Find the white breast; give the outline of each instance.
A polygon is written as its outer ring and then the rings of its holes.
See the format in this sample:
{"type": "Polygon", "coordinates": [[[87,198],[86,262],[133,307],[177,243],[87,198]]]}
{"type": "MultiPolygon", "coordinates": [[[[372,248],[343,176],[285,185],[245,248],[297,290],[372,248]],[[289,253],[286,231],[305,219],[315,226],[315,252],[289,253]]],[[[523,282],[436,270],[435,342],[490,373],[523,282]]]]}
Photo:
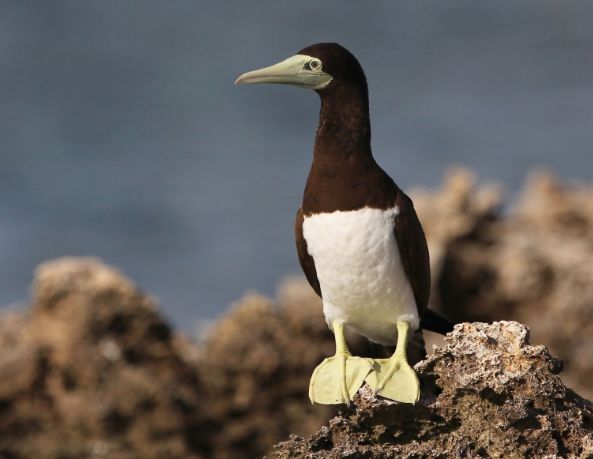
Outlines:
{"type": "Polygon", "coordinates": [[[414,329],[419,327],[419,320],[414,296],[403,268],[394,232],[394,219],[400,209],[394,208],[386,210],[368,208],[352,211],[325,213],[305,217],[303,224],[303,235],[306,241],[309,254],[313,257],[323,299],[324,314],[329,325],[336,319],[350,326],[370,340],[383,344],[393,344],[396,334],[396,321],[408,320],[414,329]]]}

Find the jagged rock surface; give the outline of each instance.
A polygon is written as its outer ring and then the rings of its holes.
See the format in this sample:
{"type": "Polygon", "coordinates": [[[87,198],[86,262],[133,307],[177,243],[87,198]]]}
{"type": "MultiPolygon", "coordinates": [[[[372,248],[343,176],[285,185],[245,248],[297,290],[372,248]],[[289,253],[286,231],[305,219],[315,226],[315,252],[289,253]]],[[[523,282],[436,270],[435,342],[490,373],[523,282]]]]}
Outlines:
{"type": "Polygon", "coordinates": [[[416,406],[375,399],[368,387],[363,388],[355,399],[353,408],[345,410],[325,427],[307,439],[295,436],[277,446],[272,456],[279,459],[302,457],[335,459],[342,458],[400,458],[490,457],[497,458],[593,457],[593,405],[565,387],[557,375],[561,367],[560,362],[551,356],[545,347],[528,345],[528,328],[516,322],[497,322],[493,324],[478,323],[458,325],[445,340],[445,345],[416,366],[423,388],[423,396],[416,406]]]}
{"type": "Polygon", "coordinates": [[[583,184],[563,185],[547,173],[531,174],[514,206],[506,213],[502,211],[503,203],[500,189],[489,185],[477,186],[474,178],[469,172],[461,170],[450,175],[441,189],[436,191],[420,191],[413,194],[416,207],[426,231],[430,247],[433,271],[432,303],[456,321],[516,320],[530,326],[534,342],[544,343],[566,364],[562,378],[568,385],[587,398],[593,398],[593,228],[593,187],[583,184]]]}

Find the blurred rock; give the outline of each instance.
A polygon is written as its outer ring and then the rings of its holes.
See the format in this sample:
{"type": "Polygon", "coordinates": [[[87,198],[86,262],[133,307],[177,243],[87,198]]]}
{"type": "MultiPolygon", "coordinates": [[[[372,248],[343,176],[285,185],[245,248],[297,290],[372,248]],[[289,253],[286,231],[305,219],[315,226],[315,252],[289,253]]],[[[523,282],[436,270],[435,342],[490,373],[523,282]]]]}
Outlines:
{"type": "MultiPolygon", "coordinates": [[[[40,265],[35,276],[32,307],[25,313],[9,312],[0,315],[0,458],[64,459],[85,457],[134,458],[217,458],[258,457],[269,452],[272,445],[292,434],[308,437],[336,413],[333,408],[311,405],[307,398],[308,380],[316,364],[334,352],[333,337],[323,318],[319,300],[303,280],[284,282],[275,301],[249,294],[213,325],[203,326],[198,345],[171,329],[150,300],[119,272],[93,259],[65,258],[40,265]]],[[[546,174],[532,175],[513,209],[504,213],[501,191],[494,186],[478,186],[470,172],[459,170],[449,176],[441,190],[412,193],[430,243],[433,274],[432,304],[458,321],[512,319],[529,324],[534,342],[544,343],[566,363],[562,381],[588,398],[593,397],[593,208],[593,186],[564,186],[546,174]]],[[[414,409],[373,402],[363,396],[357,401],[360,414],[346,411],[347,427],[358,421],[369,423],[369,413],[378,417],[374,436],[403,445],[414,431],[428,442],[440,440],[445,455],[456,455],[461,442],[448,444],[443,433],[460,434],[461,426],[496,419],[500,429],[532,429],[508,440],[510,446],[537,444],[536,452],[556,451],[544,430],[555,438],[559,456],[572,456],[578,442],[565,436],[589,431],[593,422],[585,409],[581,420],[572,417],[581,401],[543,369],[548,364],[556,374],[560,365],[541,348],[526,345],[524,330],[519,325],[484,328],[464,324],[448,342],[447,347],[419,365],[426,388],[438,390],[414,409]],[[477,368],[487,372],[501,365],[503,377],[519,361],[518,379],[508,379],[508,392],[498,395],[503,386],[487,386],[477,368]],[[554,417],[549,417],[550,404],[521,405],[525,416],[518,415],[519,404],[535,400],[539,388],[559,399],[554,417]],[[384,417],[402,415],[419,416],[417,424],[389,424],[384,417]],[[461,411],[476,402],[476,418],[463,417],[461,411]],[[558,415],[574,420],[575,428],[564,427],[558,415]],[[467,392],[466,379],[483,382],[467,392]],[[493,361],[484,362],[486,349],[492,352],[493,361]]],[[[331,452],[326,433],[342,424],[333,424],[307,442],[296,439],[289,448],[331,452]]],[[[482,443],[466,440],[483,446],[473,455],[495,453],[503,440],[487,430],[482,443]]],[[[381,355],[364,340],[351,335],[347,338],[355,355],[381,355]]],[[[587,433],[583,438],[582,457],[593,457],[593,443],[587,433]]],[[[332,433],[331,442],[353,429],[332,433]]],[[[414,446],[422,457],[420,442],[414,446]]]]}
{"type": "MultiPolygon", "coordinates": [[[[279,306],[258,295],[248,295],[209,330],[199,347],[172,330],[156,311],[154,303],[118,272],[94,259],[66,258],[42,264],[37,270],[33,287],[33,305],[27,313],[6,313],[0,320],[0,458],[71,458],[90,457],[129,458],[218,458],[261,457],[275,443],[293,433],[307,435],[315,431],[334,413],[331,408],[311,405],[307,397],[308,379],[315,365],[333,351],[333,338],[322,317],[319,299],[299,281],[287,281],[279,293],[279,306]]],[[[360,348],[361,340],[353,342],[360,348]]]]}
{"type": "Polygon", "coordinates": [[[128,279],[94,259],[65,258],[43,264],[38,268],[34,284],[34,303],[30,311],[24,314],[13,313],[3,316],[0,324],[0,458],[69,458],[92,457],[127,458],[202,458],[187,436],[204,423],[199,395],[201,385],[195,367],[184,359],[184,343],[173,335],[169,326],[157,313],[151,300],[140,293],[128,279]]]}
{"type": "Polygon", "coordinates": [[[210,330],[200,350],[198,362],[204,385],[204,396],[209,406],[208,444],[210,448],[207,456],[219,458],[260,457],[267,452],[274,443],[294,432],[312,433],[327,420],[331,413],[330,408],[311,404],[307,394],[310,375],[318,362],[333,352],[333,339],[322,317],[318,299],[310,296],[305,289],[291,290],[289,286],[287,291],[280,294],[280,307],[270,300],[254,294],[244,298],[210,330]]]}
{"type": "Polygon", "coordinates": [[[423,396],[416,406],[375,399],[370,388],[366,385],[356,397],[352,408],[344,410],[326,426],[307,439],[295,436],[277,446],[272,456],[279,459],[300,457],[333,459],[346,458],[426,457],[496,457],[500,458],[593,457],[593,405],[565,387],[557,375],[560,369],[559,361],[552,357],[544,346],[528,345],[528,328],[516,322],[497,322],[491,325],[480,323],[458,325],[445,340],[445,345],[416,366],[423,388],[423,396]]]}
{"type": "MultiPolygon", "coordinates": [[[[311,404],[308,397],[309,379],[316,365],[335,352],[334,339],[326,324],[319,299],[304,280],[288,279],[280,286],[276,302],[255,294],[248,295],[240,301],[210,329],[200,347],[197,361],[203,385],[203,392],[208,408],[208,425],[206,433],[201,433],[208,457],[228,459],[242,457],[260,457],[270,450],[271,445],[293,433],[308,435],[315,431],[336,413],[336,408],[311,404]]],[[[369,356],[383,351],[370,347],[366,340],[357,335],[347,335],[350,347],[355,354],[369,356]]]]}
{"type": "Polygon", "coordinates": [[[530,325],[534,341],[544,343],[565,362],[564,382],[588,398],[593,398],[593,278],[593,186],[581,185],[564,186],[547,173],[535,173],[530,176],[514,207],[507,213],[502,213],[502,198],[500,192],[493,186],[477,186],[472,175],[462,169],[451,174],[441,189],[430,192],[422,191],[412,194],[429,240],[433,269],[433,303],[456,321],[489,321],[510,318],[530,325]]]}

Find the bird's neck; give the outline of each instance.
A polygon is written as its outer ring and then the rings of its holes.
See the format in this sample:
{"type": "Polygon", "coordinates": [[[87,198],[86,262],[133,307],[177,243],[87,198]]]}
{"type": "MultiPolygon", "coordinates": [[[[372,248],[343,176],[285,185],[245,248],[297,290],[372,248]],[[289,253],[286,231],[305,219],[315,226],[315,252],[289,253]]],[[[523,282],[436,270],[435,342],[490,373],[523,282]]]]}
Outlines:
{"type": "Polygon", "coordinates": [[[372,157],[370,142],[371,134],[369,114],[368,92],[366,86],[356,87],[344,85],[321,95],[321,106],[319,123],[316,135],[314,153],[314,162],[329,156],[341,158],[345,160],[349,157],[372,157]]]}
{"type": "Polygon", "coordinates": [[[315,142],[314,157],[305,189],[301,209],[306,214],[310,213],[355,210],[369,205],[389,207],[394,202],[394,194],[397,189],[392,181],[377,164],[372,156],[370,144],[370,128],[368,98],[366,87],[360,88],[346,88],[322,94],[321,114],[315,142]]]}

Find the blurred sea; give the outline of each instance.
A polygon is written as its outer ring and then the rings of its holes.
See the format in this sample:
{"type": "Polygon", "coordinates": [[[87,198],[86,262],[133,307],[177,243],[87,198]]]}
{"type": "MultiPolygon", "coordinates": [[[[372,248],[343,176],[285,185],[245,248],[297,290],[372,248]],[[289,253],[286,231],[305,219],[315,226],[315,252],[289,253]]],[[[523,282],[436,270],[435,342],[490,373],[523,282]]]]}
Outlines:
{"type": "Polygon", "coordinates": [[[318,41],[337,41],[349,48],[365,67],[370,88],[374,152],[380,164],[405,188],[437,185],[448,166],[463,165],[474,169],[482,179],[500,182],[513,194],[531,168],[545,166],[566,179],[593,180],[593,3],[573,0],[422,1],[345,2],[341,0],[232,2],[129,0],[21,2],[0,1],[0,304],[25,303],[33,269],[40,261],[63,255],[95,255],[116,266],[158,298],[166,315],[178,326],[190,331],[196,318],[213,318],[250,288],[271,294],[283,276],[300,271],[294,249],[292,224],[308,171],[318,111],[317,95],[299,89],[279,86],[233,87],[233,80],[242,72],[274,63],[318,41]]]}

